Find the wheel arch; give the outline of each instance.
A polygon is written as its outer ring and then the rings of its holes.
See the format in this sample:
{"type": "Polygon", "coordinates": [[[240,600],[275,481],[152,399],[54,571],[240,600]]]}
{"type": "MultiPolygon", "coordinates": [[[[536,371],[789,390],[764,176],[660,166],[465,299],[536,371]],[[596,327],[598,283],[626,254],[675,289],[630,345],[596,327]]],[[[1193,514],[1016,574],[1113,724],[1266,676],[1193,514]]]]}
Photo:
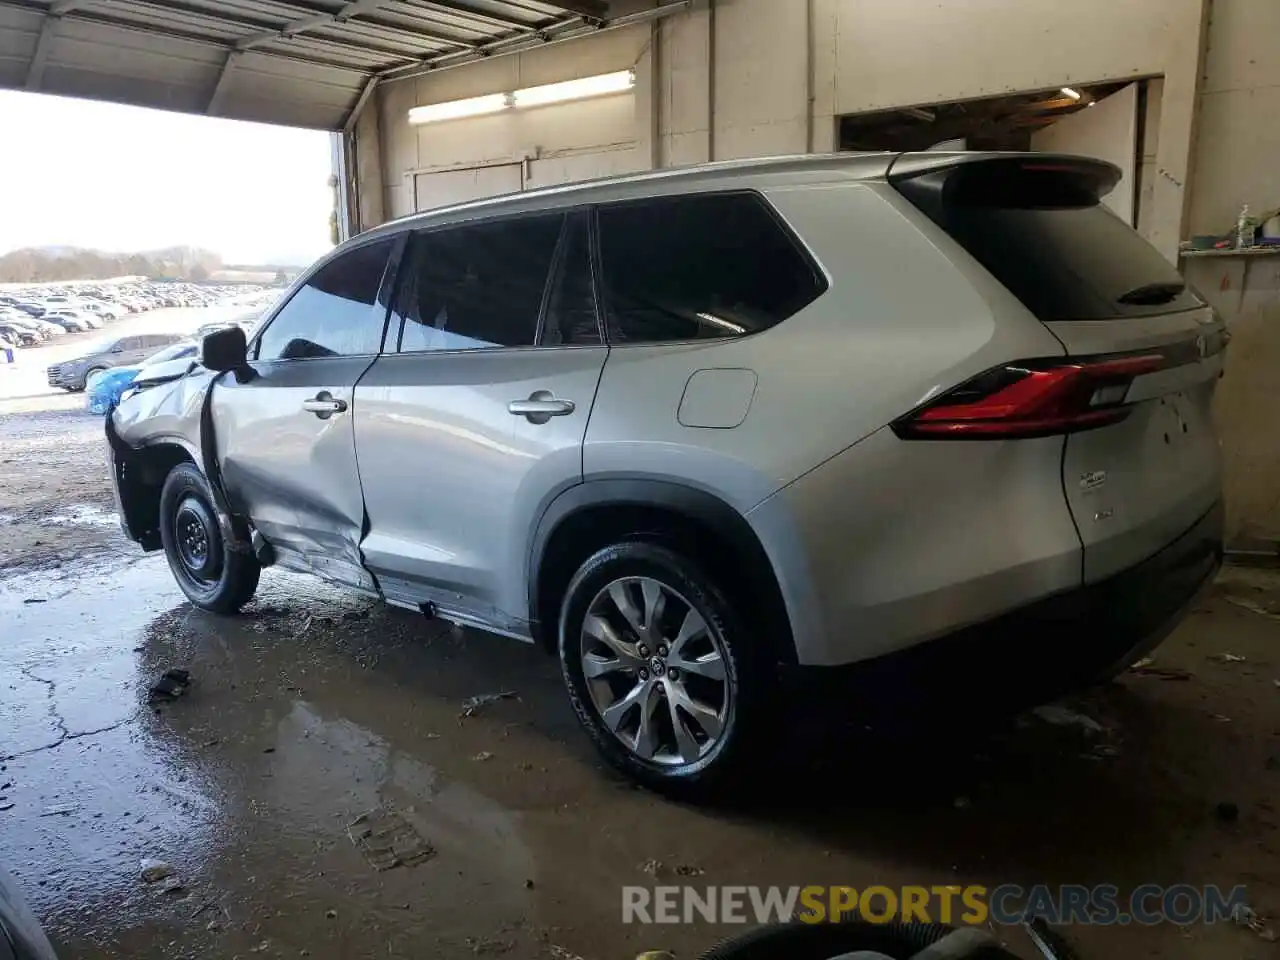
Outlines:
{"type": "Polygon", "coordinates": [[[744,604],[763,626],[760,634],[767,639],[777,662],[795,664],[797,656],[787,609],[773,565],[752,526],[741,513],[714,493],[680,483],[649,478],[613,478],[586,481],[563,492],[545,508],[528,543],[527,577],[530,624],[534,638],[550,651],[556,649],[556,631],[564,589],[582,562],[595,551],[621,539],[647,538],[678,543],[713,575],[740,574],[733,582],[721,585],[734,591],[733,602],[744,604]]]}
{"type": "Polygon", "coordinates": [[[160,497],[166,477],[178,463],[188,462],[200,466],[199,451],[179,438],[164,438],[137,448],[130,447],[120,440],[108,415],[107,429],[112,455],[117,501],[122,527],[127,536],[148,551],[161,550],[159,515],[160,497]]]}

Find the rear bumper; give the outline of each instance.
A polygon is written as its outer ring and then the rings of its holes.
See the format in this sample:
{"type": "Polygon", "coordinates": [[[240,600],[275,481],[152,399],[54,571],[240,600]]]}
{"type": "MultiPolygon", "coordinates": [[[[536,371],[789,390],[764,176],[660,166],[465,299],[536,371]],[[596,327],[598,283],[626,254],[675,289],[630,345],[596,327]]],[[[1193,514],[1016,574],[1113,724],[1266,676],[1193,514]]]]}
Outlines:
{"type": "Polygon", "coordinates": [[[1217,575],[1223,556],[1224,509],[1220,501],[1182,535],[1149,559],[1097,583],[1056,595],[918,646],[843,668],[804,668],[807,679],[837,683],[846,694],[853,682],[863,691],[868,707],[888,707],[896,716],[915,710],[935,715],[940,705],[980,714],[986,706],[1000,705],[1001,711],[1042,703],[1122,669],[1158,646],[1175,628],[1217,575]]]}

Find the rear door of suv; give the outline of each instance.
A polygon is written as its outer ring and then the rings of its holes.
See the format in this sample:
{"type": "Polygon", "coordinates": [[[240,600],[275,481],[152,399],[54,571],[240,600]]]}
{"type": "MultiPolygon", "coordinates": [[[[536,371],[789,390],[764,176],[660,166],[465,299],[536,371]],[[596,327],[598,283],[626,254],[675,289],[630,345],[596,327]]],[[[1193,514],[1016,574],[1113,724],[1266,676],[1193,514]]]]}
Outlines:
{"type": "Polygon", "coordinates": [[[1040,390],[1045,431],[1066,434],[1061,480],[1084,547],[1083,580],[1093,583],[1153,556],[1217,507],[1221,496],[1220,452],[1209,409],[1216,382],[1222,372],[1226,334],[1221,320],[1183,280],[1168,261],[1098,200],[1114,185],[1118,171],[1110,165],[1078,158],[1026,154],[1013,156],[947,158],[909,155],[896,163],[889,177],[898,189],[955,240],[1026,306],[1062,342],[1067,356],[998,371],[987,377],[992,389],[971,387],[964,404],[932,410],[937,430],[998,430],[1010,400],[1040,390]]]}
{"type": "Polygon", "coordinates": [[[413,608],[427,602],[446,617],[524,636],[527,603],[524,552],[532,519],[554,495],[581,480],[583,439],[607,353],[596,310],[590,253],[590,218],[587,210],[541,212],[428,228],[411,234],[400,271],[399,289],[384,352],[356,387],[356,444],[369,521],[363,554],[388,601],[413,608]]]}

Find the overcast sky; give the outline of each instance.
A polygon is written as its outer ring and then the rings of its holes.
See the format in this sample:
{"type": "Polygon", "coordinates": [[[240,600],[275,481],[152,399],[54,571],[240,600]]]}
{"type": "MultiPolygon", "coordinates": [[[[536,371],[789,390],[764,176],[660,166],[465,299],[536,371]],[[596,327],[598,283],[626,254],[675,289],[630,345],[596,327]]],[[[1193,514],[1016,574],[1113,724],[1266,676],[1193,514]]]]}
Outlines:
{"type": "Polygon", "coordinates": [[[181,115],[111,104],[0,91],[0,253],[21,247],[59,245],[82,246],[113,252],[132,252],[181,244],[210,248],[230,263],[308,262],[328,248],[330,150],[328,133],[181,115]]]}

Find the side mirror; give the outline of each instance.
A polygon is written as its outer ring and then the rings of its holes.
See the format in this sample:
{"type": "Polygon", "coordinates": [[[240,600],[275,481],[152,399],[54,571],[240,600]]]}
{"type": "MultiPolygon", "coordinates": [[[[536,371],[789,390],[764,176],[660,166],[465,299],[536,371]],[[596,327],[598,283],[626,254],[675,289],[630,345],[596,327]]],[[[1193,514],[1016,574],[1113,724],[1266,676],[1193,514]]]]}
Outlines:
{"type": "Polygon", "coordinates": [[[202,339],[199,352],[199,361],[202,366],[213,371],[231,371],[243,368],[247,365],[247,342],[244,331],[238,327],[233,326],[206,334],[202,339]]]}
{"type": "Polygon", "coordinates": [[[110,352],[113,353],[121,353],[123,349],[120,344],[116,343],[112,348],[110,352]]]}

